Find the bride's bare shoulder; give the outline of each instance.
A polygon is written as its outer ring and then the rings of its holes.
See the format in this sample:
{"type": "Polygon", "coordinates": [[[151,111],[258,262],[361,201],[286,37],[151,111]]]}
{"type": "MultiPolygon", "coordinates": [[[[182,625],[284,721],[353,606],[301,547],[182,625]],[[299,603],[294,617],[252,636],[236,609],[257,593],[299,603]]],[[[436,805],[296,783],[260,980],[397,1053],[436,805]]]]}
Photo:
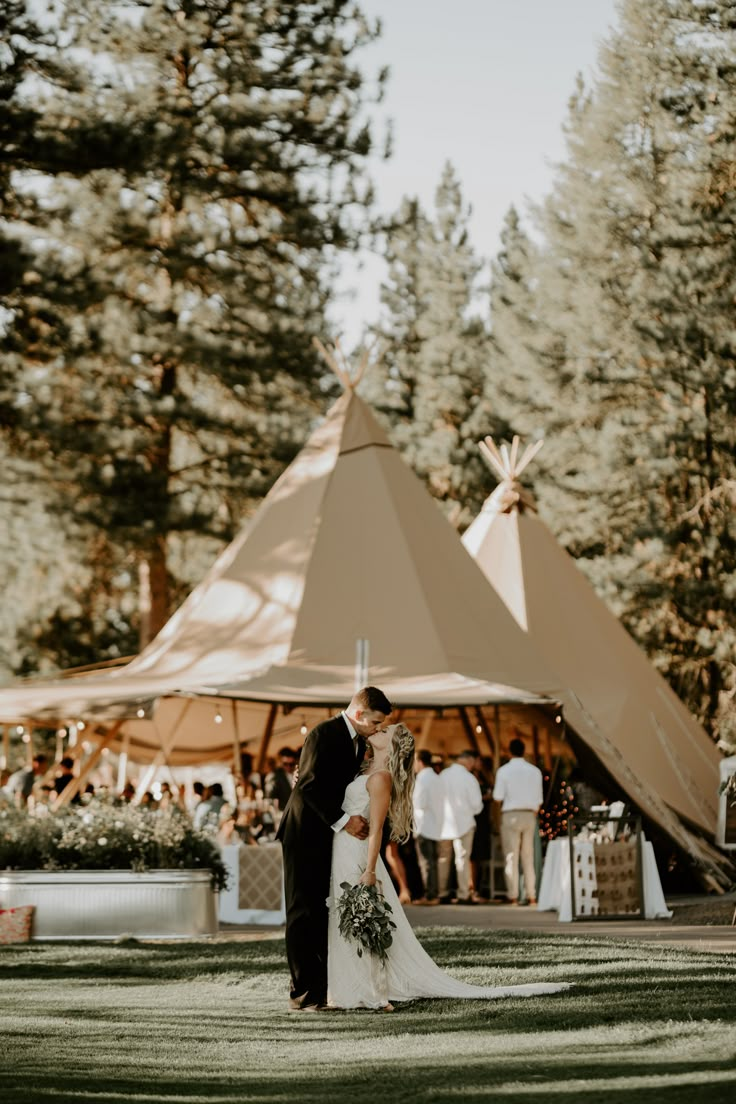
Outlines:
{"type": "Polygon", "coordinates": [[[366,784],[371,790],[375,789],[380,790],[385,789],[390,792],[391,786],[391,775],[388,770],[380,769],[369,773],[366,777],[366,784]]]}

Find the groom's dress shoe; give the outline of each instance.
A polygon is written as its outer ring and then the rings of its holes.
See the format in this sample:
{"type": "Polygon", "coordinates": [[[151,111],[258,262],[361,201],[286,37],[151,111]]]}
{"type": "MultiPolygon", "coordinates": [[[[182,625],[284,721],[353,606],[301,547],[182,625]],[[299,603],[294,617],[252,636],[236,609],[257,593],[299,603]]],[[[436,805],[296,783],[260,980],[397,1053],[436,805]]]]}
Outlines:
{"type": "Polygon", "coordinates": [[[314,1002],[308,1003],[299,1003],[298,1001],[290,1000],[289,1003],[289,1012],[315,1012],[327,1010],[327,1005],[323,1003],[318,1003],[314,1002]]]}

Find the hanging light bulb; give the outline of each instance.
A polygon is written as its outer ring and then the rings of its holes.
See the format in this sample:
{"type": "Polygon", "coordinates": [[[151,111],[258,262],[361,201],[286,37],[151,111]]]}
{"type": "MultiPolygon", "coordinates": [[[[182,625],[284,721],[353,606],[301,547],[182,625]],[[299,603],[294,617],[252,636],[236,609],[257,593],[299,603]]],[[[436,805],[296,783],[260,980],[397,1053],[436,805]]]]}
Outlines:
{"type": "Polygon", "coordinates": [[[23,725],[18,725],[16,729],[17,735],[22,736],[24,735],[25,729],[23,725]]]}
{"type": "Polygon", "coordinates": [[[139,719],[141,719],[145,717],[145,711],[142,707],[137,710],[136,715],[139,719]]]}
{"type": "Polygon", "coordinates": [[[475,726],[475,730],[476,734],[481,734],[482,732],[482,727],[479,723],[475,726]]]}
{"type": "Polygon", "coordinates": [[[215,723],[219,725],[223,722],[223,718],[221,712],[217,711],[214,718],[215,723]]]}
{"type": "Polygon", "coordinates": [[[61,727],[57,729],[56,735],[59,739],[63,739],[67,734],[65,727],[61,727]]]}
{"type": "Polygon", "coordinates": [[[562,716],[558,713],[555,717],[555,723],[560,724],[562,721],[562,716]]]}
{"type": "Polygon", "coordinates": [[[28,733],[24,732],[22,736],[22,742],[25,744],[29,744],[31,739],[30,733],[28,733]]]}
{"type": "Polygon", "coordinates": [[[303,737],[307,734],[308,730],[306,723],[302,722],[301,726],[300,727],[300,732],[303,737]]]}
{"type": "Polygon", "coordinates": [[[81,720],[77,722],[77,729],[80,731],[84,730],[86,726],[84,721],[82,720],[81,720]]]}

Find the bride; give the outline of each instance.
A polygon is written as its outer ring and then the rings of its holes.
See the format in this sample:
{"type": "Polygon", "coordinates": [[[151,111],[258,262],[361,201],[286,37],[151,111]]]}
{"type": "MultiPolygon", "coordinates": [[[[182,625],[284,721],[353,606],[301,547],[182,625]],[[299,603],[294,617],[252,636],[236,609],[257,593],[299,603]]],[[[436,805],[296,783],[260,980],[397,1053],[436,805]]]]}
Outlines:
{"type": "Polygon", "coordinates": [[[347,786],[343,807],[344,813],[368,817],[370,827],[367,840],[361,840],[344,832],[337,833],[333,846],[329,908],[328,947],[328,1007],[394,1010],[391,1002],[422,998],[460,998],[493,999],[515,996],[529,996],[553,993],[568,988],[566,984],[528,984],[500,987],[476,987],[453,978],[438,967],[418,942],[407,919],[379,853],[385,818],[389,816],[392,839],[405,840],[411,831],[414,776],[414,741],[410,731],[400,723],[387,726],[367,738],[372,751],[364,770],[347,786]],[[377,883],[391,908],[395,929],[385,965],[368,953],[358,956],[355,944],[349,942],[340,934],[337,902],[342,882],[371,886],[377,883]]]}

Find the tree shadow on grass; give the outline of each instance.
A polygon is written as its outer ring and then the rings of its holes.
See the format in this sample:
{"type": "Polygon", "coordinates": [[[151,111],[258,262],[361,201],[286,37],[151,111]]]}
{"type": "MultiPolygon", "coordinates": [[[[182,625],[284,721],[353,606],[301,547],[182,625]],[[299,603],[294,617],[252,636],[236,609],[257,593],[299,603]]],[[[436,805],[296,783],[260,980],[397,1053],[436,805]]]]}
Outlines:
{"type": "Polygon", "coordinates": [[[428,1061],[418,1065],[399,1060],[367,1062],[361,1067],[329,1071],[297,1069],[267,1075],[243,1073],[228,1077],[187,1073],[174,1077],[159,1077],[154,1070],[137,1077],[115,1076],[113,1071],[98,1075],[86,1071],[78,1077],[76,1089],[64,1088],[70,1082],[70,1072],[27,1069],[23,1086],[0,1077],[0,1090],[4,1104],[75,1104],[87,1099],[99,1104],[173,1104],[206,1104],[283,1104],[296,1101],[300,1104],[374,1104],[377,1098],[392,1104],[459,1102],[466,1104],[491,1104],[495,1100],[512,1101],[516,1104],[539,1104],[544,1101],[585,1104],[596,1098],[618,1104],[732,1104],[736,1090],[736,1074],[732,1061],[658,1062],[655,1068],[643,1059],[596,1061],[571,1058],[563,1064],[514,1060],[511,1056],[501,1061],[475,1060],[470,1067],[439,1065],[428,1061]]]}

